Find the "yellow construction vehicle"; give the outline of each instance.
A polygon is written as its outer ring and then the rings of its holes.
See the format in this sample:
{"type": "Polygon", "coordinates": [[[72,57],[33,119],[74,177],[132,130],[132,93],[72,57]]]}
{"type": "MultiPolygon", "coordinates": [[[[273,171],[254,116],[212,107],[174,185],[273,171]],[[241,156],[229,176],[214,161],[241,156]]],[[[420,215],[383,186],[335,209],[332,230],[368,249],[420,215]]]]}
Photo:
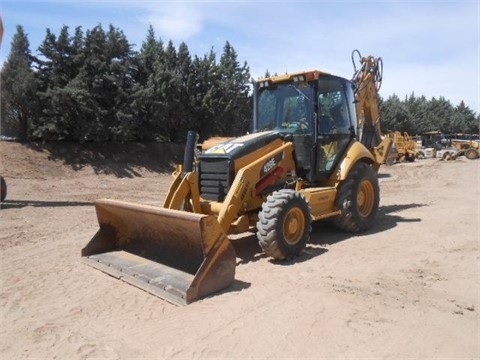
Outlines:
{"type": "Polygon", "coordinates": [[[398,131],[390,132],[389,131],[388,135],[392,140],[393,143],[392,148],[396,155],[395,161],[400,162],[409,161],[407,162],[412,162],[418,157],[417,146],[417,142],[406,132],[402,133],[398,131]]]}
{"type": "Polygon", "coordinates": [[[362,57],[356,49],[352,54],[355,72],[352,81],[320,71],[307,71],[261,79],[254,83],[254,102],[253,133],[237,138],[217,138],[204,142],[199,152],[196,133],[189,131],[183,165],[178,165],[163,208],[109,200],[98,200],[95,204],[100,229],[82,251],[83,260],[92,266],[176,304],[187,304],[225,288],[234,283],[236,256],[229,234],[255,231],[259,244],[266,255],[279,260],[292,258],[300,254],[310,239],[311,221],[329,218],[340,229],[350,232],[364,231],[374,225],[379,205],[379,187],[376,173],[390,151],[391,139],[382,135],[380,125],[378,92],[382,78],[383,67],[381,58],[362,57]]]}
{"type": "Polygon", "coordinates": [[[471,140],[456,138],[451,138],[449,141],[451,146],[455,148],[459,151],[458,156],[464,155],[467,159],[473,160],[479,158],[480,154],[480,142],[477,140],[471,140]]]}

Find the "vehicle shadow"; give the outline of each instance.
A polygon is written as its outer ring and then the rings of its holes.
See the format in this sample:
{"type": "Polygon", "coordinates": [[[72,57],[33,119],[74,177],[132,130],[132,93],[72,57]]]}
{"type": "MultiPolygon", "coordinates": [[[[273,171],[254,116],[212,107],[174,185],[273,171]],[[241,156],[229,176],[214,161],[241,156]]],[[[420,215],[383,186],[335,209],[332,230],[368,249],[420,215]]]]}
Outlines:
{"type": "Polygon", "coordinates": [[[424,204],[411,203],[413,204],[398,204],[379,207],[376,221],[372,228],[366,231],[358,233],[352,233],[339,230],[328,220],[313,223],[311,241],[313,244],[326,245],[330,245],[347,240],[353,237],[369,236],[370,235],[383,232],[396,227],[398,223],[407,222],[420,222],[422,218],[410,218],[397,215],[397,213],[408,209],[422,207],[428,205],[424,204]]]}
{"type": "Polygon", "coordinates": [[[258,243],[257,236],[253,233],[248,232],[238,236],[233,237],[229,237],[234,248],[236,253],[237,259],[237,266],[240,265],[255,262],[263,258],[268,258],[263,252],[258,243]]]}
{"type": "Polygon", "coordinates": [[[171,173],[175,167],[175,164],[181,162],[183,155],[184,143],[135,142],[119,144],[113,143],[81,143],[61,142],[41,143],[31,142],[23,144],[28,148],[39,153],[45,153],[48,159],[54,161],[60,161],[65,165],[76,171],[86,167],[91,167],[96,174],[109,174],[121,178],[125,178],[142,177],[141,173],[136,170],[142,168],[152,172],[163,173],[171,173]]]}
{"type": "Polygon", "coordinates": [[[241,290],[248,289],[251,285],[251,283],[250,282],[246,282],[235,278],[235,279],[232,285],[218,293],[219,294],[223,293],[236,292],[240,292],[241,290]]]}
{"type": "MultiPolygon", "coordinates": [[[[312,229],[310,241],[299,256],[289,260],[282,260],[282,261],[271,259],[269,261],[274,264],[287,266],[306,261],[328,252],[326,245],[330,245],[344,241],[353,237],[366,236],[383,232],[395,227],[398,223],[407,222],[419,222],[422,218],[409,218],[398,215],[397,213],[408,209],[422,207],[428,205],[424,204],[411,203],[413,204],[399,204],[380,207],[378,213],[376,222],[372,228],[367,231],[360,233],[349,233],[335,228],[331,222],[327,220],[312,223],[312,229]]],[[[237,266],[258,261],[269,257],[263,253],[263,252],[254,233],[246,233],[230,240],[236,252],[237,258],[237,266]]]]}
{"type": "Polygon", "coordinates": [[[46,201],[24,200],[15,200],[9,199],[3,201],[0,205],[0,209],[16,209],[25,207],[29,206],[36,207],[61,207],[82,206],[93,206],[94,204],[93,202],[73,201],[46,201]]]}
{"type": "MultiPolygon", "coordinates": [[[[237,266],[258,261],[262,259],[266,259],[270,258],[263,251],[259,245],[256,235],[253,233],[247,233],[243,237],[234,239],[231,242],[236,252],[237,258],[237,266]]],[[[281,265],[290,265],[303,262],[327,252],[328,250],[315,244],[309,243],[299,256],[286,260],[281,260],[269,259],[272,264],[281,265]]]]}

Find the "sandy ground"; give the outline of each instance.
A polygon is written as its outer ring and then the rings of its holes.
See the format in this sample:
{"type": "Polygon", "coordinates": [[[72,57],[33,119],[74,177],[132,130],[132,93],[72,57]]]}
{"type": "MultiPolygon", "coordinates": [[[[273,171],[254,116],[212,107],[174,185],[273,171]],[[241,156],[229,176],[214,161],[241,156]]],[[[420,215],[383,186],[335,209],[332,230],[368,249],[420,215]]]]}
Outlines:
{"type": "Polygon", "coordinates": [[[432,159],[384,167],[380,171],[381,201],[378,222],[370,232],[353,236],[339,232],[321,223],[314,224],[311,243],[296,261],[275,264],[263,255],[252,235],[234,241],[238,263],[234,285],[221,293],[184,307],[178,307],[83,264],[79,253],[98,228],[93,202],[97,198],[107,197],[148,204],[161,205],[170,181],[169,173],[131,164],[121,172],[98,161],[92,166],[44,150],[0,141],[1,171],[8,184],[8,196],[0,211],[0,358],[5,359],[41,358],[52,359],[126,359],[137,358],[170,359],[226,358],[239,359],[370,358],[393,359],[480,359],[479,314],[480,310],[479,227],[479,161],[462,158],[449,162],[432,159]]]}

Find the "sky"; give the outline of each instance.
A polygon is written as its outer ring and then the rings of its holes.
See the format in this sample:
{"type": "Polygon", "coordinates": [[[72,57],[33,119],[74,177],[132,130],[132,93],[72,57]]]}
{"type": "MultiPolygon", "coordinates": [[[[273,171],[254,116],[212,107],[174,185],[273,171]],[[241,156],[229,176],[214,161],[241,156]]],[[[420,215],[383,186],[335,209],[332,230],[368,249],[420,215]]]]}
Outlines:
{"type": "Polygon", "coordinates": [[[4,36],[0,53],[0,64],[7,60],[16,25],[22,25],[28,36],[31,53],[36,54],[48,28],[57,36],[64,25],[68,25],[72,35],[78,25],[85,31],[100,24],[106,31],[110,24],[123,31],[134,50],[139,50],[146,37],[149,25],[153,26],[156,36],[166,43],[171,40],[176,47],[182,42],[187,45],[191,55],[202,57],[213,48],[218,61],[227,40],[233,46],[242,65],[246,61],[253,79],[261,78],[267,70],[272,74],[317,69],[350,79],[353,75],[352,50],[357,49],[364,55],[371,55],[382,58],[384,66],[383,84],[379,94],[385,99],[394,94],[403,99],[413,93],[416,97],[424,95],[427,99],[444,97],[456,106],[462,101],[476,113],[480,114],[480,0],[384,0],[370,1],[350,0],[284,1],[250,0],[225,1],[83,0],[0,0],[0,12],[4,25],[4,36]]]}

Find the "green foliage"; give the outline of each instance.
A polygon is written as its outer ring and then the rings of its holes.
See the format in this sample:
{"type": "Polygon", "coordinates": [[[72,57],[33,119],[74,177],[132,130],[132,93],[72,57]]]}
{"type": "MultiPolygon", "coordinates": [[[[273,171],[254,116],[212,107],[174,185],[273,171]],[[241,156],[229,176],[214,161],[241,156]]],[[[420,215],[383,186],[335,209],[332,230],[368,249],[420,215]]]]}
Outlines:
{"type": "Polygon", "coordinates": [[[249,92],[249,71],[246,63],[241,67],[237,60],[237,53],[227,41],[218,65],[213,50],[202,58],[192,58],[185,43],[180,44],[178,51],[170,40],[165,48],[161,39],[156,39],[152,26],[148,30],[146,39],[138,53],[134,53],[122,31],[110,25],[107,32],[99,25],[84,33],[79,26],[72,37],[67,26],[62,28],[58,37],[47,28],[44,40],[38,49],[38,57],[33,58],[28,48],[28,40],[21,27],[15,37],[11,56],[2,70],[3,95],[2,100],[2,123],[10,125],[11,133],[22,134],[23,138],[49,140],[90,141],[115,141],[120,142],[134,140],[183,141],[189,129],[197,130],[203,139],[213,135],[241,135],[248,130],[252,110],[249,92]],[[26,94],[32,98],[26,103],[26,94]]]}
{"type": "Polygon", "coordinates": [[[219,106],[215,120],[215,125],[219,135],[237,135],[248,132],[251,118],[251,107],[249,95],[250,74],[248,66],[246,62],[242,65],[238,62],[238,57],[236,52],[229,42],[227,41],[224,47],[220,60],[218,71],[218,75],[220,79],[218,84],[219,90],[217,106],[219,106]]]}
{"type": "Polygon", "coordinates": [[[38,107],[38,103],[36,95],[37,87],[32,66],[32,58],[27,37],[22,26],[17,26],[16,33],[11,44],[11,51],[1,71],[1,128],[2,134],[18,137],[22,140],[28,140],[31,129],[31,122],[35,119],[38,107]]]}
{"type": "Polygon", "coordinates": [[[411,115],[408,106],[403,102],[395,94],[383,102],[381,106],[381,114],[383,121],[383,125],[384,129],[389,130],[395,130],[403,132],[411,132],[412,128],[411,119],[411,115]]]}
{"type": "Polygon", "coordinates": [[[193,67],[192,77],[193,81],[191,96],[191,108],[195,115],[196,120],[192,127],[192,129],[198,132],[202,140],[215,133],[215,129],[214,118],[216,109],[212,105],[215,96],[218,80],[215,54],[212,49],[208,54],[204,55],[203,58],[195,57],[192,63],[193,67]]]}
{"type": "Polygon", "coordinates": [[[410,134],[420,134],[432,131],[439,131],[446,134],[460,133],[471,134],[479,134],[479,117],[469,108],[465,105],[463,101],[455,108],[445,97],[434,98],[427,100],[424,96],[416,97],[413,93],[402,102],[398,96],[394,94],[387,99],[381,101],[380,109],[383,127],[386,132],[391,131],[395,131],[406,132],[410,134]]]}

